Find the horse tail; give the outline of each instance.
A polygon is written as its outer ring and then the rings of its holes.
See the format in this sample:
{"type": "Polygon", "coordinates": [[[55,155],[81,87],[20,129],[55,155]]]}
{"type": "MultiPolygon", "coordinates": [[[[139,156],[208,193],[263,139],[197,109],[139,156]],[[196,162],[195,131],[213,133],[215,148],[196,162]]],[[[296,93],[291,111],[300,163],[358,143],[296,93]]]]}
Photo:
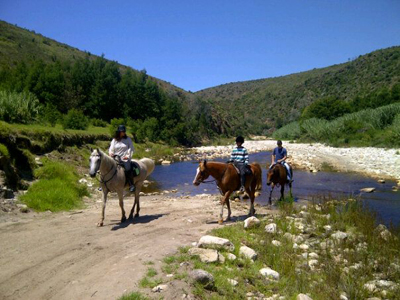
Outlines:
{"type": "Polygon", "coordinates": [[[155,168],[155,164],[153,160],[148,158],[142,158],[140,161],[146,166],[147,176],[148,176],[153,172],[155,168]]]}
{"type": "Polygon", "coordinates": [[[254,167],[254,174],[256,182],[256,190],[261,190],[262,188],[262,171],[261,166],[257,163],[253,163],[254,167]]]}

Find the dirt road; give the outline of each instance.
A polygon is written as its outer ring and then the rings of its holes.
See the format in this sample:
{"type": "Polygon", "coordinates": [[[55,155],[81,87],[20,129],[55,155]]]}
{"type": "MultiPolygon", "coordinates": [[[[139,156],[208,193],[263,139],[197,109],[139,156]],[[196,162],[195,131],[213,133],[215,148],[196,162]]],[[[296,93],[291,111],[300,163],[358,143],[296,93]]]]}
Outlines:
{"type": "MultiPolygon", "coordinates": [[[[119,225],[120,211],[116,198],[111,198],[106,209],[105,227],[99,228],[95,226],[100,214],[100,203],[92,201],[88,208],[77,212],[29,214],[12,216],[4,214],[0,218],[0,299],[116,299],[123,294],[136,289],[137,283],[144,275],[147,269],[145,262],[152,261],[157,266],[165,255],[175,253],[179,246],[189,245],[209,230],[219,225],[212,221],[217,220],[219,205],[215,196],[199,196],[188,199],[162,196],[148,196],[141,199],[141,216],[133,221],[119,225]]],[[[248,203],[242,205],[237,203],[233,209],[233,216],[246,215],[248,203]]],[[[125,200],[125,207],[130,208],[133,202],[131,197],[125,200]]]]}

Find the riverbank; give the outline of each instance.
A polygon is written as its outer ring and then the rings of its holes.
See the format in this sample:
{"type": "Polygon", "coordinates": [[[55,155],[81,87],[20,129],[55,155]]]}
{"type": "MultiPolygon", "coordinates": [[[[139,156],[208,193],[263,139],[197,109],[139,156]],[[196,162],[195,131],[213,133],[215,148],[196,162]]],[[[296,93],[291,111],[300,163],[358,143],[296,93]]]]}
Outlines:
{"type": "MultiPolygon", "coordinates": [[[[389,149],[366,147],[354,148],[336,148],[317,143],[313,144],[295,143],[285,142],[284,140],[283,145],[288,151],[288,160],[296,168],[304,169],[316,172],[329,168],[337,171],[346,172],[354,172],[359,173],[379,179],[391,179],[400,180],[400,148],[394,148],[389,149]]],[[[192,159],[201,159],[205,158],[211,160],[218,157],[226,157],[230,155],[232,146],[205,146],[193,148],[193,154],[189,157],[192,159]]],[[[250,140],[245,142],[244,146],[247,148],[251,158],[251,153],[266,151],[272,151],[276,146],[276,140],[270,140],[254,141],[250,140]]]]}

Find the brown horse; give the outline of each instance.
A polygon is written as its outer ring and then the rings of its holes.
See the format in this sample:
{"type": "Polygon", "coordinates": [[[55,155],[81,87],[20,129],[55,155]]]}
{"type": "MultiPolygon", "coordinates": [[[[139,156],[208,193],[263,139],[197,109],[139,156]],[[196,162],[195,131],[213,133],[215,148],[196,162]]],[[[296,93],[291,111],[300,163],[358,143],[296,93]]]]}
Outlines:
{"type": "MultiPolygon", "coordinates": [[[[284,198],[284,190],[285,184],[288,184],[290,189],[290,197],[292,197],[292,183],[287,181],[287,171],[285,167],[281,164],[277,163],[268,170],[267,177],[267,185],[271,187],[269,197],[269,205],[273,204],[272,203],[271,198],[273,190],[276,185],[280,185],[281,187],[281,196],[279,200],[283,200],[284,198]]],[[[289,165],[291,173],[293,174],[292,167],[289,165]]]]}
{"type": "MultiPolygon", "coordinates": [[[[227,222],[231,219],[231,212],[229,198],[232,192],[240,189],[240,178],[234,166],[230,163],[212,162],[208,162],[205,160],[200,163],[193,183],[196,187],[210,176],[214,178],[222,195],[221,202],[221,210],[219,224],[223,224],[223,212],[224,204],[226,203],[228,210],[227,222]]],[[[253,174],[247,174],[246,176],[245,189],[250,198],[251,202],[249,213],[249,215],[254,215],[255,211],[254,206],[255,192],[257,189],[261,189],[262,179],[262,173],[260,165],[256,163],[254,163],[249,166],[253,174]]]]}

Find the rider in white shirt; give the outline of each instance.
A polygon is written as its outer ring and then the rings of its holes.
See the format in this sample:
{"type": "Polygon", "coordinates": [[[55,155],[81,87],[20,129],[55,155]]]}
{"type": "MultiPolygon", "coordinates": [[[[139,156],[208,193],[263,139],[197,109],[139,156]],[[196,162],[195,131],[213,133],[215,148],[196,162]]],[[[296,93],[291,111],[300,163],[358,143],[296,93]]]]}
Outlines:
{"type": "Polygon", "coordinates": [[[109,150],[109,155],[113,158],[118,155],[122,162],[125,169],[125,175],[129,184],[129,188],[130,192],[135,192],[135,187],[133,183],[133,174],[131,164],[131,159],[134,151],[134,147],[131,138],[126,135],[126,129],[124,125],[119,125],[117,130],[115,136],[111,142],[109,150]]]}

